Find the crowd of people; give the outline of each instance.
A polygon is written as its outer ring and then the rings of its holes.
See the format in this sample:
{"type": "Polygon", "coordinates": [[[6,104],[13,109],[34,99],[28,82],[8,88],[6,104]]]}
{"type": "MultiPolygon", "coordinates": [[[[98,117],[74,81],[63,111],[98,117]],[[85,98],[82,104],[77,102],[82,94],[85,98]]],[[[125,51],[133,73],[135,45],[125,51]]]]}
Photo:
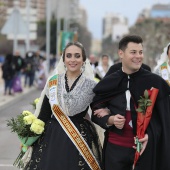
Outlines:
{"type": "MultiPolygon", "coordinates": [[[[144,56],[143,49],[143,41],[141,37],[137,35],[127,35],[120,40],[118,50],[118,54],[120,58],[120,62],[115,65],[107,54],[103,54],[98,61],[94,55],[87,57],[84,46],[78,42],[71,42],[67,44],[60,59],[51,76],[41,81],[43,83],[41,96],[36,108],[35,113],[37,117],[45,122],[45,131],[37,141],[32,145],[33,149],[32,154],[26,163],[25,170],[37,169],[38,170],[60,169],[65,170],[114,170],[170,170],[170,164],[169,160],[170,154],[170,136],[168,131],[170,128],[170,50],[170,43],[165,47],[158,63],[153,72],[149,66],[143,63],[144,56]],[[150,98],[153,89],[157,89],[158,93],[153,102],[150,98]],[[137,134],[140,130],[141,126],[146,126],[142,137],[138,138],[137,134]],[[104,129],[103,134],[98,134],[95,124],[104,129]],[[145,117],[147,120],[147,125],[143,124],[139,125],[139,119],[145,121],[145,117]],[[146,117],[148,106],[152,106],[149,112],[150,118],[146,117]],[[100,135],[104,135],[104,143],[101,144],[100,135]],[[136,153],[140,157],[136,160],[136,153]],[[142,100],[142,105],[138,102],[142,100]],[[91,116],[89,112],[91,108],[91,116]]],[[[38,69],[40,77],[43,77],[44,71],[38,55],[36,56],[31,52],[27,53],[24,66],[20,67],[14,71],[11,63],[20,63],[22,66],[22,58],[20,62],[14,62],[11,55],[7,56],[2,69],[4,69],[6,62],[11,73],[9,80],[13,77],[21,74],[20,70],[24,69],[26,78],[25,85],[27,84],[27,79],[29,79],[29,87],[33,84],[36,69],[38,69]],[[30,61],[33,61],[34,65],[32,67],[30,61]]],[[[5,85],[12,84],[11,81],[7,81],[5,85]]],[[[16,58],[19,59],[18,54],[16,58]]]]}
{"type": "MultiPolygon", "coordinates": [[[[39,51],[34,52],[30,51],[26,53],[25,57],[21,56],[19,51],[17,51],[13,54],[7,54],[5,57],[4,61],[1,66],[2,72],[2,77],[4,81],[4,95],[13,95],[16,93],[24,91],[24,87],[29,87],[35,86],[39,89],[42,90],[44,87],[48,74],[47,65],[45,56],[41,55],[39,51]]],[[[55,64],[56,60],[54,62],[54,60],[50,62],[52,68],[53,66],[55,64]]]]}

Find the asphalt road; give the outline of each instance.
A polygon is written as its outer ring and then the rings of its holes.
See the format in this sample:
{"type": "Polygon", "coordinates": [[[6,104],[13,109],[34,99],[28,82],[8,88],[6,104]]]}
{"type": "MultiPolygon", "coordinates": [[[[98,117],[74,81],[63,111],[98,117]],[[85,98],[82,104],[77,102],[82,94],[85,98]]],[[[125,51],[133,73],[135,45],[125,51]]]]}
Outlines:
{"type": "Polygon", "coordinates": [[[16,135],[16,134],[10,132],[9,126],[8,128],[6,125],[6,120],[12,119],[10,118],[12,117],[16,117],[16,115],[21,113],[24,110],[28,110],[33,112],[34,110],[31,104],[30,103],[36,98],[40,96],[40,91],[33,89],[35,90],[31,90],[29,93],[19,96],[21,97],[14,98],[13,100],[6,104],[0,107],[0,170],[16,170],[16,168],[12,166],[15,159],[16,159],[20,151],[20,144],[19,140],[16,135]]]}

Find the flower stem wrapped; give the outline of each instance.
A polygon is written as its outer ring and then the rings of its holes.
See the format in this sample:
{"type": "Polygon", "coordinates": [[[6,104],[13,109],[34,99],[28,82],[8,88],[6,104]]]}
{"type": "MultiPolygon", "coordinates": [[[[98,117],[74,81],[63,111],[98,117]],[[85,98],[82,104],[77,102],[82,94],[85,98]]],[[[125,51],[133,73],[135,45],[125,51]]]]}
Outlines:
{"type": "Polygon", "coordinates": [[[151,88],[150,90],[145,90],[144,92],[144,96],[141,96],[139,101],[138,99],[138,108],[136,109],[137,113],[137,133],[135,141],[136,147],[137,148],[136,151],[134,160],[133,169],[134,169],[138,159],[139,159],[141,150],[142,148],[142,143],[138,141],[145,136],[145,132],[151,119],[152,115],[152,111],[154,107],[157,97],[159,90],[155,88],[151,88]]]}

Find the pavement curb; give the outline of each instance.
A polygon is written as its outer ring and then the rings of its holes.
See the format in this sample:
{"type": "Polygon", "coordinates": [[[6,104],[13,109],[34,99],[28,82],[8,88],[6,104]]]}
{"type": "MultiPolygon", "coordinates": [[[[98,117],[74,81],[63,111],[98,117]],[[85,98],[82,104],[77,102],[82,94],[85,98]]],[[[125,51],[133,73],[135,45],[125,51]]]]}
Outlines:
{"type": "Polygon", "coordinates": [[[32,88],[24,88],[23,92],[19,93],[15,93],[14,96],[6,95],[1,94],[0,99],[0,108],[3,109],[1,108],[6,107],[7,104],[11,104],[17,100],[30,92],[34,90],[36,90],[36,88],[34,87],[30,87],[32,88]]]}

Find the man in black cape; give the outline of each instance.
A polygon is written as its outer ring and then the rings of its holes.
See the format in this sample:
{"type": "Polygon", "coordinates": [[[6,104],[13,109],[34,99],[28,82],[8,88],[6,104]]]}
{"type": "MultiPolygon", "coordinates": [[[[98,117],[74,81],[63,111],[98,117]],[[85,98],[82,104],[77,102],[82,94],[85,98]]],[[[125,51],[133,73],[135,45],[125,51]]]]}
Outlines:
{"type": "Polygon", "coordinates": [[[149,90],[153,87],[159,89],[159,92],[153,110],[151,119],[146,131],[144,138],[140,139],[143,146],[139,158],[135,167],[135,170],[170,170],[170,147],[169,143],[170,139],[169,131],[170,127],[170,88],[166,82],[161,77],[142,68],[143,54],[142,38],[135,35],[128,35],[120,40],[118,53],[122,62],[122,68],[104,78],[98,83],[94,89],[95,96],[91,107],[93,112],[92,117],[92,121],[99,125],[106,130],[104,147],[103,152],[104,164],[105,170],[132,170],[134,159],[135,151],[134,137],[136,136],[137,114],[136,110],[140,96],[143,96],[145,90],[149,90]],[[99,110],[102,108],[108,108],[111,113],[106,114],[99,110]]]}

